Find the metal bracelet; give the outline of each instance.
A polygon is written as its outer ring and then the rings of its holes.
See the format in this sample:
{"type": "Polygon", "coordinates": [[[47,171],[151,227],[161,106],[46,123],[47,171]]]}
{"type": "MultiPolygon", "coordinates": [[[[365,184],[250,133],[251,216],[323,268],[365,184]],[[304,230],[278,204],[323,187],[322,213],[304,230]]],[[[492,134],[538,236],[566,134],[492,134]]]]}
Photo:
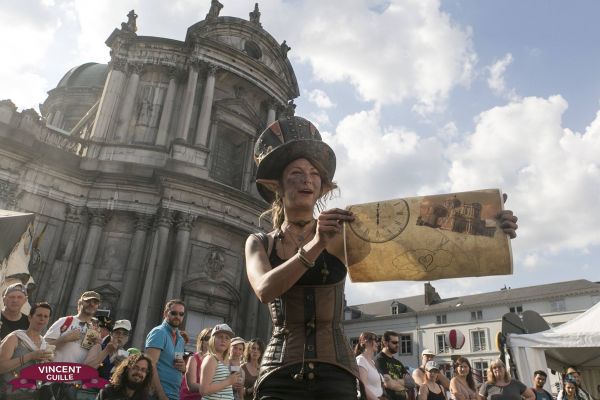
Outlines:
{"type": "Polygon", "coordinates": [[[313,268],[315,266],[315,262],[311,262],[306,256],[306,251],[302,248],[304,247],[300,247],[298,250],[298,258],[307,269],[313,268]]]}

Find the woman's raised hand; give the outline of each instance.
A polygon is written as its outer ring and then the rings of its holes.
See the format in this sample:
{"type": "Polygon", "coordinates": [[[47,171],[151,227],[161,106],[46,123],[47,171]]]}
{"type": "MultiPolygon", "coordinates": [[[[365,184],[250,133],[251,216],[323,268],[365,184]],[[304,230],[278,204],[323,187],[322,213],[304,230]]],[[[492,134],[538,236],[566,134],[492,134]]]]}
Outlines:
{"type": "Polygon", "coordinates": [[[329,243],[331,239],[342,232],[344,222],[350,222],[354,220],[354,216],[351,211],[335,208],[321,212],[318,217],[317,220],[316,236],[319,242],[325,246],[329,243]]]}

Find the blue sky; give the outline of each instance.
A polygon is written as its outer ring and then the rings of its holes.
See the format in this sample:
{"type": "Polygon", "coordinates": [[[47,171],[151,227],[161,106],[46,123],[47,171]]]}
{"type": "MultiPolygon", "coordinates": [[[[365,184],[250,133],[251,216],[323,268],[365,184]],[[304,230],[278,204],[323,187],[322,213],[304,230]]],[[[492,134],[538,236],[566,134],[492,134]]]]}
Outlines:
{"type": "MultiPolygon", "coordinates": [[[[302,91],[296,113],[314,121],[338,155],[337,179],[342,195],[331,204],[339,206],[391,198],[497,187],[510,195],[506,206],[520,217],[519,237],[513,242],[514,274],[509,276],[457,279],[432,282],[443,297],[497,290],[505,285],[516,287],[574,279],[599,280],[600,234],[600,54],[598,50],[600,3],[593,1],[487,1],[369,0],[293,1],[269,0],[260,2],[262,25],[280,42],[285,39],[292,48],[289,55],[302,91]]],[[[205,17],[210,1],[107,0],[99,2],[76,0],[26,0],[0,3],[0,49],[4,60],[0,68],[0,98],[11,98],[20,109],[37,106],[70,68],[85,62],[108,62],[109,54],[104,42],[133,7],[138,15],[138,34],[184,40],[187,27],[205,17]]],[[[348,284],[347,295],[350,305],[423,293],[422,282],[388,282],[367,284],[348,284]]],[[[225,7],[220,14],[247,18],[255,1],[221,0],[225,7]]]]}

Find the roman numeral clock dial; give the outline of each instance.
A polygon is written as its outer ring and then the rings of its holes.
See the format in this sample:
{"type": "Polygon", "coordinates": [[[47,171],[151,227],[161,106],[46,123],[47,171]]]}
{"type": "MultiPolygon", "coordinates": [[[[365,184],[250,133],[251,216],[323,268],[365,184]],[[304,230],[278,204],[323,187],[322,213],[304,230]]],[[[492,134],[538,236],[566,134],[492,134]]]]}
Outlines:
{"type": "Polygon", "coordinates": [[[367,242],[382,243],[392,240],[404,230],[408,223],[410,215],[408,203],[402,199],[390,201],[373,203],[352,206],[348,209],[353,212],[355,216],[355,220],[349,224],[355,235],[367,242]]]}

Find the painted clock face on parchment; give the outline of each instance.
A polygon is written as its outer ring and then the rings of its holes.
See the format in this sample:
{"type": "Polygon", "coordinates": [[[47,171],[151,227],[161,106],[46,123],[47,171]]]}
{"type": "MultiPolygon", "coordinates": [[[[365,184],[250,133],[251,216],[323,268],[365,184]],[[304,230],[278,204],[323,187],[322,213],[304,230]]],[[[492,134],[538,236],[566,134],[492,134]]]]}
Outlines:
{"type": "Polygon", "coordinates": [[[374,203],[352,206],[348,209],[355,214],[355,220],[349,224],[355,235],[367,242],[382,243],[392,240],[404,230],[408,223],[410,215],[408,203],[402,199],[397,200],[374,203]]]}

